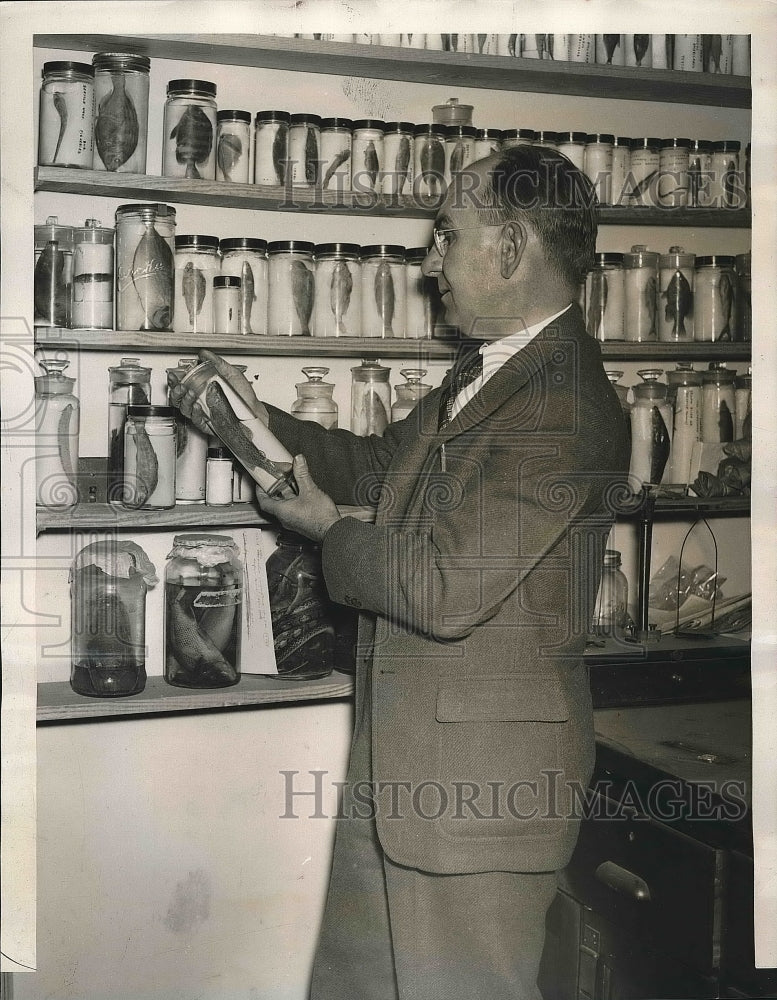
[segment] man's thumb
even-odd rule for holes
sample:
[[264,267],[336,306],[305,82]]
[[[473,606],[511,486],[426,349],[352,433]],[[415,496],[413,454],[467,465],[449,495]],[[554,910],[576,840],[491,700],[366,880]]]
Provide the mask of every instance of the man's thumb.
[[305,457],[299,453],[293,460],[293,472],[299,486],[308,485],[313,485]]

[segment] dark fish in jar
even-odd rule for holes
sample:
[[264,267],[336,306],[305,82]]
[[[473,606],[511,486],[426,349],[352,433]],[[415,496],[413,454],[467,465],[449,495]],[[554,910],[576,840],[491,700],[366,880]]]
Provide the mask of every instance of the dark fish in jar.
[[104,96],[100,101],[95,128],[95,141],[100,158],[108,171],[116,171],[130,158],[137,148],[139,136],[139,126],[137,113],[131,97],[126,93],[125,78],[122,73],[111,74],[112,86],[111,93]]
[[176,159],[179,164],[186,165],[185,178],[202,179],[197,165],[207,161],[213,145],[213,124],[201,108],[195,105],[188,105],[169,137],[176,140]]

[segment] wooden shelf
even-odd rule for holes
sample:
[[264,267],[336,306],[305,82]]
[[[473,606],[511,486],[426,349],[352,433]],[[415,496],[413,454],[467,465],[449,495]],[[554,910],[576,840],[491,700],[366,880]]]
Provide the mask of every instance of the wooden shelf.
[[656,342],[632,343],[611,341],[600,343],[602,356],[609,361],[674,361],[678,360],[697,361],[745,361],[751,358],[751,343],[717,342],[668,343]]
[[463,53],[423,50],[256,35],[133,35],[35,34],[33,43],[38,47],[84,51],[133,51],[152,57],[293,71],[396,80],[446,86],[452,85],[491,90],[560,94],[586,97],[741,108],[751,107],[751,79],[714,74],[651,70]]
[[159,676],[148,677],[143,693],[123,698],[90,698],[75,693],[68,682],[46,682],[38,685],[37,722],[54,723],[75,720],[85,721],[108,717],[115,718],[144,715],[238,708],[248,706],[264,707],[303,702],[349,698],[353,691],[353,681],[350,676],[335,671],[330,677],[309,681],[290,681],[278,677],[244,673],[238,683],[232,687],[217,689],[193,690],[170,686]]
[[[665,516],[686,516],[693,515],[698,517],[745,516],[750,515],[750,496],[738,496],[703,498],[692,496],[658,496],[649,498],[653,505],[651,513],[654,517]],[[646,495],[634,494],[632,500],[626,500],[617,507],[617,516],[627,518],[640,516],[646,505]]]

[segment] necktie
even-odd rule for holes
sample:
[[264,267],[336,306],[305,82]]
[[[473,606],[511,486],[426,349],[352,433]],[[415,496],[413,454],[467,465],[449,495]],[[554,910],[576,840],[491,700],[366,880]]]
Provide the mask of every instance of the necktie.
[[457,359],[451,371],[449,384],[446,391],[441,395],[438,419],[438,429],[443,429],[450,421],[454,402],[460,391],[482,374],[483,361],[479,343],[467,346]]

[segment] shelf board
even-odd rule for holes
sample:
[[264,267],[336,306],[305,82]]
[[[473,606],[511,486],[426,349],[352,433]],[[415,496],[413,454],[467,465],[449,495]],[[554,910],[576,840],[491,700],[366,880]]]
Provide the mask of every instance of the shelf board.
[[[164,177],[148,175],[38,166],[35,170],[35,190],[121,199],[139,199],[247,210],[433,219],[439,202],[419,197],[383,198],[371,193],[324,191],[306,188],[281,188],[259,185]],[[602,206],[599,210],[600,225],[708,228],[749,228],[751,221],[749,209],[666,208],[654,207]]]
[[[746,516],[750,514],[750,496],[739,496],[700,498],[692,496],[660,496],[655,498],[652,512],[655,517],[677,515],[682,516],[695,515],[700,517],[739,516]],[[617,515],[626,518],[639,517],[645,506],[645,496],[634,495],[632,501],[626,500],[618,506]]]
[[32,39],[37,47],[86,51],[133,51],[153,57],[303,72],[377,78],[446,86],[451,85],[506,91],[561,94],[586,97],[742,108],[751,107],[751,79],[714,74],[642,69],[448,52],[246,34],[104,35],[76,34],[38,34]]
[[301,702],[349,698],[354,690],[351,676],[335,671],[330,677],[309,681],[290,681],[278,677],[244,673],[237,685],[221,689],[193,690],[170,686],[159,676],[148,677],[143,693],[123,698],[91,698],[74,693],[68,682],[46,682],[38,685],[37,721],[53,723],[71,720],[89,720],[108,717],[118,718],[130,716],[238,708],[246,706],[275,706]]
[[721,361],[725,360],[738,361],[750,360],[752,343],[734,342],[711,342],[675,343],[651,342],[637,343],[610,341],[600,343],[602,355],[606,360],[629,361],[637,362],[644,361],[665,361],[686,360],[690,361],[709,360]]

